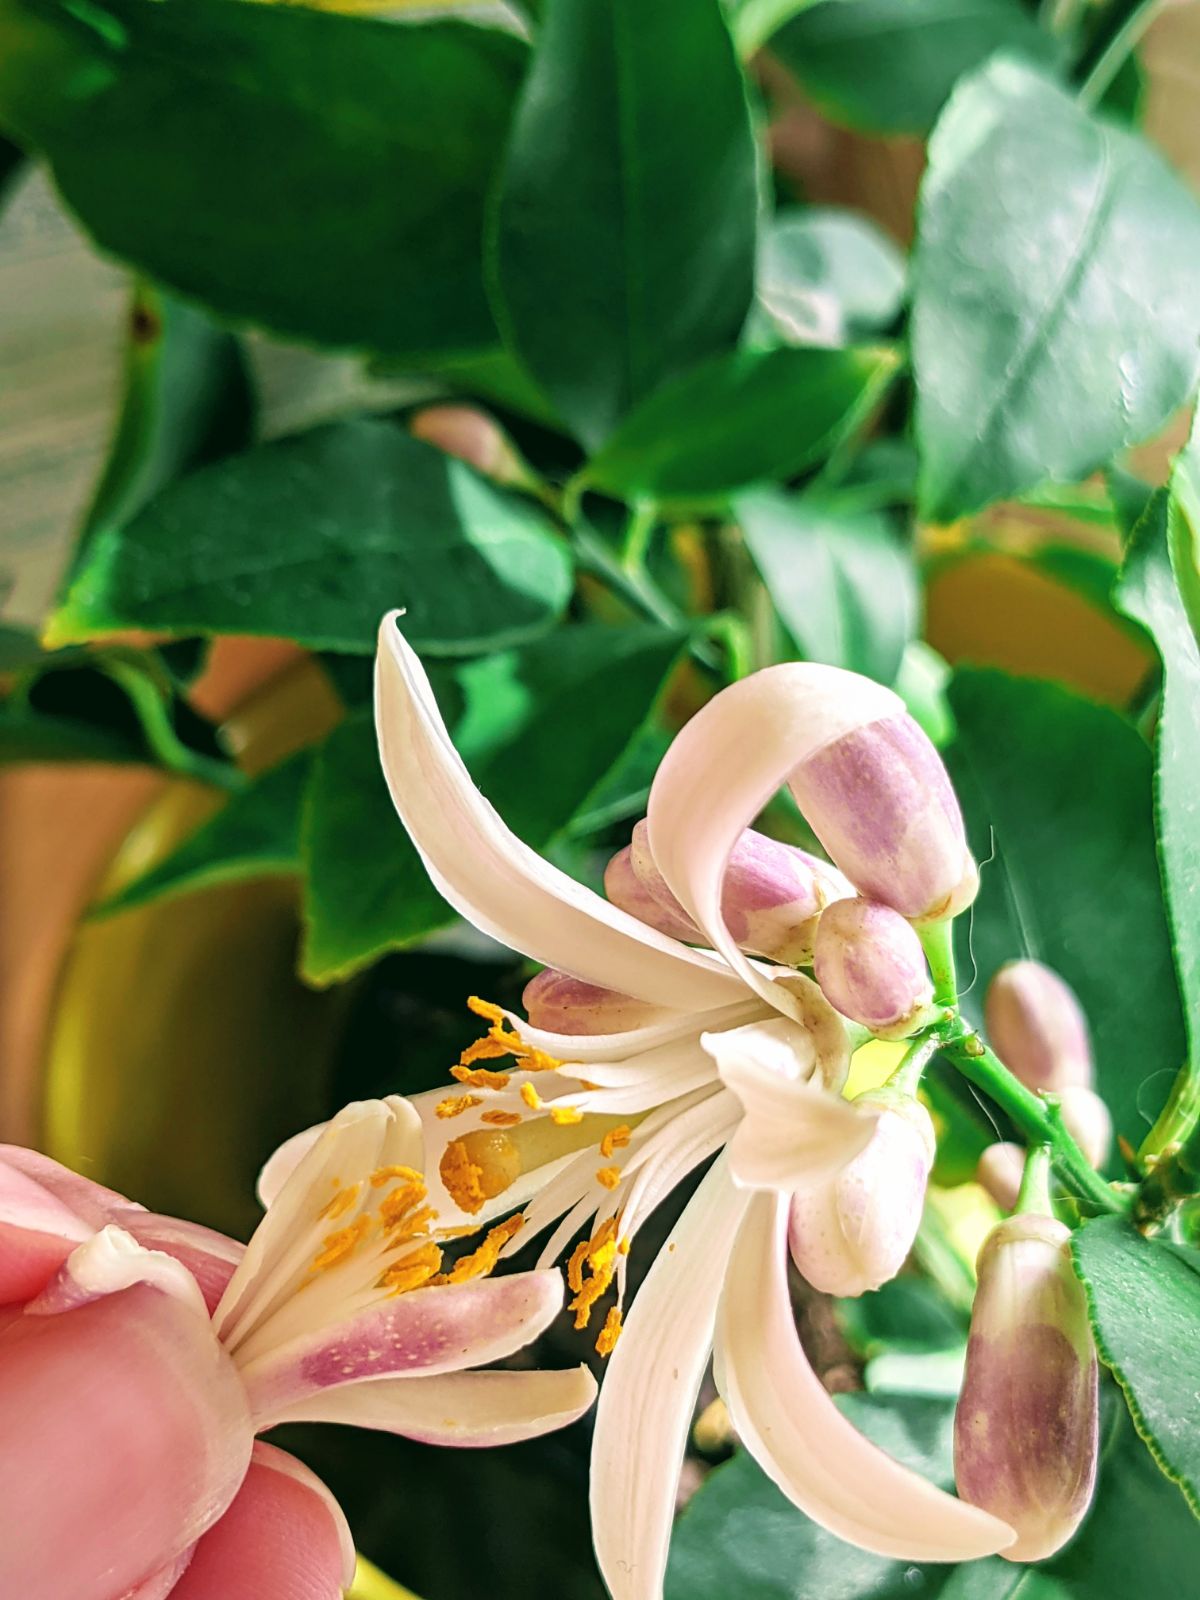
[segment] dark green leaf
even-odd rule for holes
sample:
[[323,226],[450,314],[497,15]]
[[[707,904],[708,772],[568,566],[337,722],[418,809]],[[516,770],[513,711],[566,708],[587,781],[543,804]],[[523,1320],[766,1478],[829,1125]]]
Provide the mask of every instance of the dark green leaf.
[[531,70],[520,99],[498,197],[493,270],[498,313],[508,340],[579,438],[594,450],[627,411],[668,376],[734,344],[752,295],[756,217],[755,151],[745,87],[717,0],[548,0]]
[[1051,66],[1062,51],[1050,34],[1039,27],[1031,10],[1017,0],[826,0],[803,11],[771,38],[770,50],[787,64],[816,103],[835,121],[881,133],[924,133],[931,127],[958,78],[982,64],[998,49],[1018,52]]
[[199,311],[144,283],[134,288],[128,323],[122,408],[103,474],[93,495],[74,560],[76,566],[85,546],[101,527],[123,523],[155,493],[193,469],[248,447],[253,433],[255,405],[249,374],[236,339]]
[[279,765],[227,801],[223,808],[162,861],[95,908],[92,916],[102,916],[216,884],[274,875],[298,875],[301,868],[299,834],[301,802],[313,759],[307,751]]
[[221,312],[316,341],[398,354],[476,349],[496,342],[482,283],[481,244],[484,195],[506,131],[526,49],[514,36],[457,21],[404,25],[293,6],[169,0],[0,0],[0,121],[47,155],[64,196],[102,246]]
[[12,694],[0,700],[0,763],[61,762],[145,763],[153,760],[137,717],[126,696],[105,673],[91,669],[43,674],[33,692]]
[[1196,789],[1200,768],[1200,648],[1190,626],[1175,579],[1168,535],[1169,504],[1166,492],[1154,497],[1131,537],[1116,593],[1117,604],[1152,633],[1163,662],[1165,676],[1156,736],[1156,801],[1159,854],[1165,898],[1174,935],[1176,968],[1188,1026],[1192,1059],[1200,1066],[1200,795]]
[[848,1338],[860,1355],[869,1359],[888,1349],[925,1352],[957,1348],[965,1342],[966,1320],[927,1279],[913,1275],[903,1275],[892,1280],[880,1289],[837,1303],[839,1321]]
[[[614,629],[577,624],[519,651],[492,656],[460,668],[453,686],[463,694],[463,709],[455,719],[454,738],[477,783],[517,834],[539,850],[568,825],[626,749],[645,720],[667,670],[682,646],[683,635],[652,627]],[[338,729],[318,754],[305,814],[303,847],[307,865],[305,975],[319,984],[342,979],[385,951],[412,943],[449,921],[452,915],[433,887],[394,810],[381,773],[370,714],[363,711]]]
[[1185,447],[1175,459],[1171,476],[1171,504],[1168,529],[1172,566],[1180,597],[1194,634],[1200,640],[1200,412],[1194,418],[1190,437]]
[[874,223],[850,211],[833,208],[797,207],[780,212],[767,224],[760,246],[756,280],[756,304],[750,332],[755,342],[780,341],[791,344],[841,345],[885,332],[898,315],[907,288],[904,255]]
[[586,467],[582,482],[625,498],[689,504],[718,501],[738,489],[760,480],[783,479],[814,463],[867,414],[896,370],[896,357],[884,348],[859,348],[840,351],[795,348],[769,351],[742,351],[714,359],[662,387],[632,413]]
[[1005,961],[1029,955],[1051,966],[1076,990],[1090,1022],[1100,1091],[1111,1109],[1117,1129],[1135,1142],[1160,1109],[1184,1050],[1183,1032],[1159,887],[1152,821],[1151,753],[1133,728],[1115,713],[1056,686],[980,671],[958,671],[950,687],[950,702],[959,733],[947,759],[981,871],[982,888],[972,913],[958,922],[962,984],[972,986],[968,1006],[978,1010],[992,974]]
[[1179,1486],[1193,1511],[1200,1516],[1200,1434],[1195,1425],[1196,1394],[1200,1393],[1200,1347],[1195,1336],[1200,1317],[1200,1254],[1165,1242],[1144,1238],[1121,1218],[1107,1217],[1092,1221],[1073,1235],[1072,1248],[1078,1270],[1087,1287],[1092,1323],[1100,1353],[1121,1384],[1139,1432],[1164,1473]]
[[918,391],[917,422],[922,458],[920,501],[924,517],[941,522],[1048,481],[1071,482],[1102,466],[1123,446],[1151,434],[1189,394],[1200,365],[1200,206],[1144,141],[1087,113],[1052,82],[1016,62],[1001,59],[958,88],[934,135],[921,200],[914,273],[913,352]]
[[763,45],[793,16],[812,4],[814,0],[724,0],[724,8],[740,54],[744,59],[748,58]]
[[48,629],[56,640],[87,637],[133,626],[185,634],[229,631],[289,637],[312,647],[363,653],[372,650],[380,614],[390,605],[408,606],[407,635],[417,647],[434,654],[464,654],[516,642],[548,627],[567,603],[572,579],[568,554],[541,511],[388,422],[366,419],[327,425],[210,466],[162,492],[124,528],[104,528],[91,545]]
[[842,510],[835,496],[794,495],[763,489],[738,496],[733,509],[747,544],[782,622],[804,658],[853,670],[890,684],[894,681],[906,646],[916,630],[918,600],[914,565],[885,512]]
[[[939,1593],[948,1569],[885,1559],[856,1549],[816,1525],[794,1507],[756,1465],[748,1453],[741,1451],[727,1464],[713,1471],[690,1501],[675,1530],[665,1588],[666,1600],[858,1600],[928,1600]],[[945,1486],[950,1482],[952,1407],[942,1401],[852,1394],[837,1401],[853,1423],[884,1449]]]

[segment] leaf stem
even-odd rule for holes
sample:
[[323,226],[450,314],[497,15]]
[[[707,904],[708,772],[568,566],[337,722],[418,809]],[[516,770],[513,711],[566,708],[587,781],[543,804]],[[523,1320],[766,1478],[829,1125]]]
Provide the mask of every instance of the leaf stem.
[[163,766],[173,772],[230,792],[240,791],[248,785],[246,775],[233,765],[195,751],[181,741],[172,722],[166,698],[147,673],[131,662],[116,660],[102,662],[102,670],[122,688],[135,708],[148,744]]
[[1164,5],[1166,0],[1144,0],[1129,15],[1110,40],[1083,83],[1078,94],[1079,104],[1086,110],[1094,110],[1108,91],[1120,70]]
[[621,563],[627,573],[640,575],[645,569],[649,549],[658,520],[657,509],[653,502],[641,502],[632,507],[625,529],[621,559]]
[[934,1030],[940,1038],[942,1052],[956,1069],[1000,1106],[1032,1145],[1048,1145],[1052,1163],[1060,1179],[1076,1198],[1100,1212],[1123,1212],[1123,1201],[1089,1163],[1064,1126],[1056,1101],[1034,1094],[1020,1082],[962,1017],[956,1014],[951,1021]]

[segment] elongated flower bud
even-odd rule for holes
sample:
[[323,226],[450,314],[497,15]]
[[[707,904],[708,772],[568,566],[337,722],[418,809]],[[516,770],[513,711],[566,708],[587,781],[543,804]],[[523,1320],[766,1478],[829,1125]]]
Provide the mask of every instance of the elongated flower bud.
[[579,980],[564,972],[548,968],[537,974],[524,988],[522,1002],[530,1023],[536,1028],[567,1035],[617,1033],[640,1026],[655,1014],[656,1007],[633,997]]
[[1086,1019],[1072,990],[1056,973],[1039,962],[1027,958],[1002,965],[989,984],[985,1006],[985,1025],[993,1046],[1010,1070],[1031,1090],[1058,1091],[1071,1086],[1091,1087],[1093,1077],[1092,1060]]
[[1058,1099],[1063,1123],[1091,1165],[1099,1169],[1107,1161],[1112,1141],[1112,1119],[1106,1105],[1093,1090],[1080,1086],[1068,1086],[1060,1091]]
[[826,996],[839,1012],[885,1038],[903,1038],[930,1018],[933,990],[920,940],[909,922],[888,906],[860,898],[836,900],[823,911],[817,927],[814,952],[814,974]]
[[972,1316],[964,1382],[955,1417],[955,1477],[960,1496],[1011,1524],[1018,1542],[1001,1552],[1010,1561],[1036,1561],[1051,1555],[1071,1537],[1088,1507],[1094,1486],[1098,1444],[1098,1366],[1083,1289],[1071,1266],[1068,1228],[1046,1216],[1022,1213],[999,1224],[986,1240],[978,1262],[979,1283]]
[[410,418],[409,429],[415,437],[467,463],[483,474],[502,484],[515,485],[528,481],[528,473],[509,441],[496,422],[485,413],[469,406],[448,404],[423,408]]
[[989,1146],[980,1156],[976,1171],[976,1180],[1002,1210],[1011,1212],[1017,1204],[1025,1163],[1025,1153],[1019,1145],[1011,1142],[998,1142]]
[[840,1296],[855,1296],[878,1287],[896,1275],[910,1252],[921,1219],[927,1182],[935,1152],[934,1130],[928,1112],[914,1096],[886,1087],[859,1096],[855,1104],[881,1111],[871,1141],[831,1182],[797,1194],[792,1199],[788,1241],[797,1270],[818,1290]]
[[609,901],[647,925],[684,942],[703,942],[703,935],[662,882],[662,898],[652,891],[634,867],[632,846],[628,846],[612,857],[605,871],[604,880],[605,893]]
[[936,921],[955,915],[975,899],[979,875],[967,844],[961,812],[947,773],[931,741],[906,712],[858,725],[816,749],[794,769],[788,780],[797,803],[833,861],[861,893],[916,921]]
[[[722,915],[735,941],[743,950],[786,965],[800,965],[809,962],[818,918],[825,904],[852,891],[839,872],[801,849],[774,840],[753,830],[744,830],[731,850],[722,885]],[[665,882],[651,851],[646,820],[635,826],[629,863],[642,886],[670,916],[687,920],[687,914]]]

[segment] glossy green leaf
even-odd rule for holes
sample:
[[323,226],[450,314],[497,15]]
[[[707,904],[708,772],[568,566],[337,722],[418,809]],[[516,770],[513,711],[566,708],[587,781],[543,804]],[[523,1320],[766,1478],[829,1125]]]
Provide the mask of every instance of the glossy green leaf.
[[197,310],[149,284],[139,283],[134,288],[128,319],[122,407],[106,463],[86,516],[74,563],[98,529],[125,521],[153,494],[194,469],[248,447],[254,430],[255,404],[249,373],[236,338]]
[[1200,795],[1196,789],[1200,769],[1200,647],[1191,628],[1177,587],[1168,536],[1168,521],[1172,513],[1165,491],[1156,496],[1135,528],[1129,544],[1116,593],[1117,602],[1126,613],[1143,623],[1154,638],[1164,665],[1164,682],[1156,735],[1156,799],[1159,852],[1165,898],[1173,931],[1177,973],[1188,1026],[1192,1059],[1200,1064]]
[[820,108],[833,120],[878,133],[925,133],[931,127],[957,80],[1000,50],[1016,52],[1051,65],[1062,49],[1048,32],[1038,27],[1033,11],[1018,0],[825,0],[804,10],[771,38],[770,51],[784,61]]
[[299,832],[302,796],[311,768],[312,755],[304,752],[274,768],[228,800],[224,807],[168,856],[93,910],[93,917],[105,916],[156,900],[168,898],[216,884],[269,876],[298,875],[301,867]]
[[734,344],[752,295],[756,221],[756,158],[745,87],[718,0],[548,0],[500,182],[493,241],[492,279],[498,315],[508,341],[578,437],[594,450],[632,405],[654,390],[664,378]]
[[1172,567],[1180,598],[1195,636],[1200,640],[1200,412],[1194,417],[1190,436],[1184,448],[1174,460],[1171,478],[1171,496],[1168,532]]
[[740,488],[762,480],[783,480],[817,461],[869,411],[896,370],[896,355],[883,348],[857,348],[843,351],[799,348],[740,352],[714,359],[665,385],[636,408],[589,463],[580,482],[626,498],[690,504],[719,501]]
[[[888,1560],[859,1550],[822,1529],[797,1510],[755,1464],[748,1452],[739,1451],[730,1462],[714,1470],[689,1502],[675,1530],[665,1588],[666,1600],[865,1600],[930,1600],[940,1590],[947,1568]],[[838,1403],[852,1422],[883,1448],[942,1485],[950,1484],[952,1408],[942,1401],[854,1394],[839,1397]]]
[[[637,735],[684,640],[681,634],[653,627],[608,628],[575,624],[521,650],[490,656],[460,668],[454,681],[463,707],[454,720],[454,739],[479,786],[516,834],[540,850],[571,822]],[[303,825],[303,846],[308,874],[305,895],[306,939],[302,965],[307,977],[321,984],[343,978],[387,950],[413,943],[449,920],[452,915],[434,889],[394,810],[381,773],[370,712],[362,712],[338,729],[318,754]]]
[[957,89],[934,134],[920,202],[912,332],[922,470],[919,500],[925,518],[946,521],[1049,480],[1071,482],[1104,465],[1119,449],[1154,432],[1189,394],[1200,366],[1200,206],[1144,141],[1083,111],[1073,97],[1018,62],[1000,59]]
[[812,4],[814,0],[724,0],[724,8],[740,55],[747,60],[762,46],[792,17]]
[[1195,1397],[1200,1391],[1200,1346],[1195,1335],[1200,1316],[1200,1253],[1163,1241],[1145,1238],[1121,1218],[1105,1217],[1090,1222],[1073,1236],[1072,1249],[1078,1271],[1087,1286],[1091,1319],[1100,1354],[1120,1382],[1139,1432],[1164,1473],[1179,1486],[1192,1510],[1200,1517],[1200,1434],[1195,1427]]
[[527,48],[508,34],[456,20],[404,25],[293,6],[171,0],[3,0],[0,4],[0,122],[47,156],[62,194],[103,248],[127,259],[158,280],[224,313],[319,342],[399,354],[475,349],[496,343],[482,282],[481,244],[484,197],[507,127]]
[[363,419],[318,427],[205,468],[156,496],[126,527],[106,527],[93,541],[48,629],[56,641],[90,637],[133,626],[181,634],[229,632],[284,636],[316,648],[365,653],[373,649],[380,614],[390,606],[408,607],[407,633],[416,647],[433,654],[454,655],[507,645],[546,629],[563,609],[571,591],[571,569],[566,547],[540,510],[386,421]]
[[740,495],[733,510],[750,552],[780,618],[803,658],[849,669],[892,684],[916,627],[919,600],[913,560],[884,512],[842,510],[836,496],[796,495],[765,489]]
[[1113,1113],[1116,1129],[1136,1144],[1162,1106],[1185,1047],[1160,890],[1153,829],[1151,753],[1134,728],[1115,713],[1056,686],[990,672],[965,670],[955,674],[949,697],[959,733],[946,756],[981,872],[981,890],[971,914],[958,922],[959,967],[968,1007],[978,1015],[990,976],[1005,961],[1029,955],[1051,966],[1075,989],[1090,1021],[1100,1091]]
[[906,265],[901,251],[875,224],[853,212],[830,207],[793,207],[780,212],[763,227],[756,277],[756,303],[748,334],[754,343],[777,342],[826,346],[842,345],[884,332],[898,315],[906,290]]

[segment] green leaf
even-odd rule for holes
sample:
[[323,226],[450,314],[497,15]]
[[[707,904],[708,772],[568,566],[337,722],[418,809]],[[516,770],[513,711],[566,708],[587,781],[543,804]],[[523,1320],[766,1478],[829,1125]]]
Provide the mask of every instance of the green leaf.
[[[652,627],[611,628],[575,624],[519,651],[492,656],[460,668],[454,681],[464,698],[453,736],[477,783],[517,834],[540,850],[570,823],[636,736],[684,639],[680,633]],[[409,945],[451,920],[452,914],[433,887],[391,804],[380,768],[371,715],[364,711],[336,730],[317,756],[303,824],[303,849],[307,867],[303,972],[314,983],[342,980],[387,950]]]
[[914,562],[884,512],[843,510],[835,496],[792,495],[765,488],[738,496],[733,509],[749,550],[784,625],[805,659],[846,668],[892,684],[916,627],[918,602]]
[[236,338],[200,312],[147,283],[134,286],[128,321],[122,407],[106,463],[85,519],[73,565],[77,566],[83,548],[99,528],[127,520],[151,495],[198,467],[248,447],[254,430],[255,404],[249,373]]
[[1005,961],[1029,955],[1051,966],[1074,988],[1090,1021],[1099,1090],[1111,1109],[1116,1127],[1135,1143],[1162,1106],[1185,1045],[1160,892],[1152,822],[1152,766],[1150,752],[1133,727],[1115,713],[1056,686],[985,671],[957,672],[948,693],[959,734],[946,756],[981,872],[981,891],[972,912],[958,921],[960,975],[977,1015],[991,975]]
[[217,884],[275,875],[298,875],[301,868],[299,834],[301,803],[313,759],[307,750],[281,764],[229,799],[222,809],[159,863],[92,910],[94,919]]
[[1002,58],[958,88],[934,132],[920,206],[912,332],[922,470],[919,499],[923,517],[942,522],[1050,480],[1075,481],[1104,465],[1119,449],[1154,432],[1188,396],[1200,367],[1200,207],[1159,157],[1140,139],[1083,111],[1072,97],[1024,65]]
[[494,231],[492,274],[499,318],[510,344],[579,438],[594,450],[632,405],[654,390],[664,378],[734,344],[752,295],[757,203],[755,150],[745,86],[717,0],[658,0],[650,8],[636,0],[549,0],[518,110],[500,184]]
[[452,20],[404,26],[295,6],[165,0],[0,0],[0,121],[47,156],[62,194],[103,248],[131,261],[160,281],[222,312],[318,342],[398,354],[474,349],[496,343],[482,282],[481,243],[484,195],[505,134],[527,49],[509,34]]
[[901,251],[873,222],[850,211],[829,207],[792,207],[777,214],[766,226],[760,245],[756,281],[756,305],[750,333],[755,342],[762,342],[759,335],[769,335],[772,342],[834,346],[870,337],[885,331],[898,315],[906,293],[906,265]]
[[1193,633],[1200,639],[1200,412],[1194,418],[1189,440],[1174,462],[1171,477],[1171,503],[1168,531],[1172,567],[1182,603],[1189,619]]
[[747,60],[763,45],[793,16],[812,4],[814,0],[724,0],[724,8],[740,55]]
[[826,0],[805,10],[770,39],[770,50],[789,67],[814,101],[832,120],[877,133],[927,133],[959,77],[981,65],[998,50],[1014,51],[1052,66],[1062,50],[1050,34],[1039,27],[1031,10],[1016,0]]
[[626,498],[695,504],[719,502],[733,492],[756,481],[784,479],[817,462],[868,413],[895,372],[898,358],[885,348],[861,348],[838,351],[800,348],[765,351],[744,350],[714,359],[663,386],[638,407],[590,462],[578,482]]
[[106,527],[96,536],[47,630],[55,641],[90,637],[129,627],[144,627],[176,634],[230,632],[284,636],[318,649],[371,652],[380,615],[390,605],[407,606],[406,633],[417,648],[436,655],[466,654],[517,642],[547,628],[566,605],[572,581],[569,554],[542,512],[530,502],[499,489],[464,464],[426,445],[387,421],[362,419],[322,426],[209,466],[163,491],[124,528]]
[[1200,767],[1200,652],[1177,588],[1168,536],[1168,518],[1176,513],[1169,506],[1166,492],[1156,495],[1132,533],[1116,592],[1117,605],[1128,615],[1141,622],[1153,636],[1163,662],[1165,676],[1156,735],[1156,801],[1158,841],[1164,893],[1174,937],[1175,960],[1193,1061],[1200,1067],[1200,806],[1196,788]]
[[1200,1254],[1166,1242],[1144,1238],[1122,1219],[1108,1216],[1088,1223],[1071,1237],[1076,1266],[1087,1287],[1092,1324],[1100,1354],[1120,1382],[1139,1433],[1162,1471],[1179,1486],[1193,1511],[1200,1517],[1200,1435],[1195,1426],[1195,1397],[1200,1391],[1200,1345],[1195,1337],[1200,1318]]
[[[665,1587],[665,1600],[861,1600],[930,1600],[939,1592],[947,1568],[889,1560],[861,1551],[822,1529],[794,1507],[756,1465],[748,1452],[739,1451],[730,1462],[714,1470],[692,1497],[675,1529]],[[952,1407],[940,1400],[856,1395],[839,1396],[838,1404],[851,1421],[885,1450],[946,1487],[951,1479]]]

